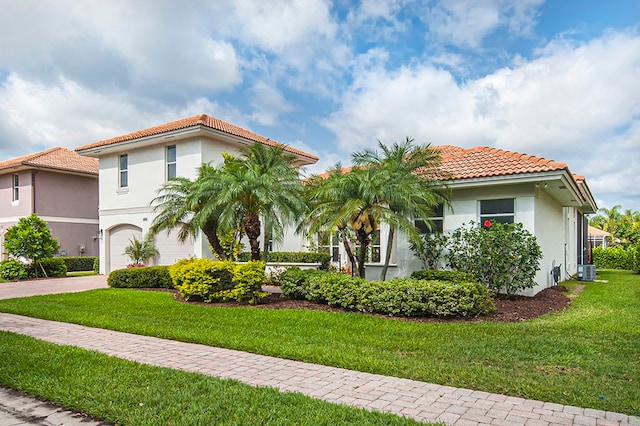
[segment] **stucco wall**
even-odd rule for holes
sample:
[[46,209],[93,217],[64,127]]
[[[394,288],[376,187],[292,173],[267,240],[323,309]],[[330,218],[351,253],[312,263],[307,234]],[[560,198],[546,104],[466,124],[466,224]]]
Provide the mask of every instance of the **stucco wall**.
[[[64,250],[67,256],[99,256],[98,225],[96,224],[68,223],[60,222],[48,222],[48,225],[51,230],[52,236],[57,239],[60,246],[58,254],[61,255]],[[84,253],[79,252],[81,245],[85,247]]]
[[34,173],[35,185],[35,212],[40,216],[48,216],[76,218],[98,219],[98,178],[44,171],[38,171]]
[[[0,218],[17,218],[30,215],[32,210],[31,171],[22,171],[13,173],[9,171],[4,174],[0,175]],[[13,174],[19,175],[19,200],[13,202]]]

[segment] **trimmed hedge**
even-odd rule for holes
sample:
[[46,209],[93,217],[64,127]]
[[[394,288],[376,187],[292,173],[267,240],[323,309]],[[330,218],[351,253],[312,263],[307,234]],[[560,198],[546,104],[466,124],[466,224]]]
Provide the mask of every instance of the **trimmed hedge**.
[[468,317],[487,314],[495,311],[492,292],[478,283],[468,282],[427,281],[412,278],[396,279],[381,282],[352,277],[346,274],[315,271],[290,271],[285,272],[281,287],[285,297],[308,300],[339,307],[349,310],[398,316],[407,316]]
[[119,269],[111,272],[107,280],[107,284],[111,287],[118,288],[173,288],[172,280],[169,274],[167,266],[148,266],[150,267]]
[[446,270],[418,270],[411,273],[411,278],[421,280],[433,280],[453,282],[477,282],[473,275],[473,274],[465,272],[453,270],[452,271]]
[[67,273],[67,269],[65,263],[60,256],[54,258],[48,258],[38,261],[39,264],[34,264],[34,263],[26,265],[27,271],[30,278],[36,277],[41,278],[45,276],[42,270],[43,268],[48,278],[61,277],[65,277]]
[[[319,263],[321,264],[319,268],[324,270],[328,269],[331,258],[330,254],[318,252],[268,252],[268,263]],[[244,252],[239,255],[238,260],[245,262],[251,258],[251,253],[247,252]]]
[[623,246],[617,245],[604,248],[598,246],[592,250],[593,257],[593,261],[597,268],[611,269],[636,270],[636,255],[637,247],[632,247],[624,248]]
[[263,262],[249,262],[241,264],[237,264],[231,261],[217,261],[204,258],[202,259],[184,259],[169,267],[169,272],[174,286],[183,298],[188,301],[194,299],[209,302],[221,302],[233,300],[240,301],[248,300],[252,303],[257,303],[257,299],[264,297],[268,294],[260,291],[265,278],[265,266]]
[[94,256],[85,256],[81,257],[75,256],[63,256],[59,257],[64,261],[67,268],[67,272],[84,271],[89,271],[94,270],[94,265],[98,258]]

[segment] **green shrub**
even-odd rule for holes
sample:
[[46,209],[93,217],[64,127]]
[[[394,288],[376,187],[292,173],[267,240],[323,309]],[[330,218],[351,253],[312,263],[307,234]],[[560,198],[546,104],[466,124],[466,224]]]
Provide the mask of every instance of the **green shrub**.
[[244,264],[237,264],[234,269],[233,281],[235,285],[233,289],[221,292],[220,297],[224,300],[232,299],[241,302],[248,299],[252,305],[257,303],[257,299],[267,296],[269,293],[260,291],[265,279],[265,264],[262,262],[251,261]]
[[640,243],[638,243],[636,247],[635,258],[635,266],[634,270],[639,273],[640,273]]
[[26,266],[21,262],[15,259],[8,259],[6,260],[0,261],[0,278],[7,280],[19,280],[28,278],[27,270]]
[[303,299],[339,307],[349,310],[397,316],[457,316],[466,317],[487,314],[495,311],[492,292],[478,283],[468,282],[427,281],[410,278],[389,280],[384,282],[368,281],[345,274],[292,268],[281,275],[283,295],[288,298]]
[[111,287],[118,288],[174,288],[168,270],[168,266],[148,266],[150,267],[120,269],[111,272],[107,280],[107,284]]
[[96,274],[99,273],[99,266],[100,266],[99,262],[99,258],[97,256],[94,260],[93,265],[93,270]]
[[195,299],[210,302],[220,302],[232,300],[241,301],[248,300],[252,303],[256,303],[258,299],[268,294],[259,291],[264,281],[265,273],[264,274],[265,265],[261,262],[249,262],[245,264],[236,264],[231,261],[216,261],[209,259],[184,259],[168,268],[174,286],[185,300]]
[[493,291],[513,295],[522,290],[536,286],[535,277],[537,272],[540,268],[539,262],[542,257],[542,252],[535,235],[525,229],[521,223],[504,224],[496,222],[491,224],[490,228],[481,227],[476,223],[471,223],[455,230],[449,238],[449,251],[446,256],[451,269],[472,273],[479,283]]
[[475,282],[477,281],[471,273],[453,270],[454,271],[438,270],[431,270],[418,270],[411,273],[411,278],[421,280],[436,280],[440,281],[461,282]]
[[60,258],[64,261],[67,268],[67,272],[84,271],[89,271],[94,270],[94,263],[99,258],[92,256],[81,256],[83,257],[75,256],[64,256]]
[[290,267],[279,275],[280,286],[283,296],[291,299],[302,300],[306,300],[309,293],[309,280],[312,276],[326,274],[329,272],[320,271],[311,269],[303,270],[297,267]]
[[620,245],[616,245],[603,248],[600,245],[592,250],[593,261],[597,268],[612,269],[635,270],[635,261],[637,248],[632,246],[627,248]]
[[[56,277],[65,277],[67,273],[66,265],[62,257],[56,257],[54,258],[48,258],[42,259],[34,263],[27,265],[27,271],[30,278],[47,276],[51,278]],[[45,273],[43,275],[43,268]]]
[[[318,252],[268,252],[268,263],[320,263],[319,269],[328,269],[331,258],[330,254]],[[238,260],[241,261],[249,261],[251,254],[248,252],[244,252],[239,255]]]

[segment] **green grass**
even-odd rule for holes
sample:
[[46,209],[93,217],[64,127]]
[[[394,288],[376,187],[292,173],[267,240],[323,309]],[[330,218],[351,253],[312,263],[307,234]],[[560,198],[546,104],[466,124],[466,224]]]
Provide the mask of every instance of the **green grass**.
[[71,272],[67,272],[67,276],[70,277],[74,277],[91,276],[96,275],[98,274],[93,271],[75,271]]
[[416,323],[368,316],[354,313],[192,306],[175,302],[169,293],[109,289],[79,293],[0,301],[1,311],[210,345],[230,348],[358,370],[572,405],[615,411],[636,415],[640,415],[640,276],[629,272],[601,271],[600,277],[609,283],[589,283],[566,311],[519,323],[466,322]]
[[95,417],[120,425],[255,425],[418,425],[416,421],[392,415],[323,402],[300,394],[281,393],[272,388],[257,388],[232,380],[223,380],[192,373],[144,365],[68,346],[59,346],[6,332],[0,332],[0,380],[7,386],[38,396],[74,411],[87,413]]

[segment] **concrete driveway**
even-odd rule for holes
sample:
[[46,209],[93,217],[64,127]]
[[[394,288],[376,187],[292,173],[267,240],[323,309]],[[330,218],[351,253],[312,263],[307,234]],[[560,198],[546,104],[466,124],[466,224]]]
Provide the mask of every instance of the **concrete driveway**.
[[103,275],[95,275],[91,276],[28,280],[16,282],[0,283],[0,299],[5,299],[39,295],[78,292],[101,288],[107,288],[107,277]]

